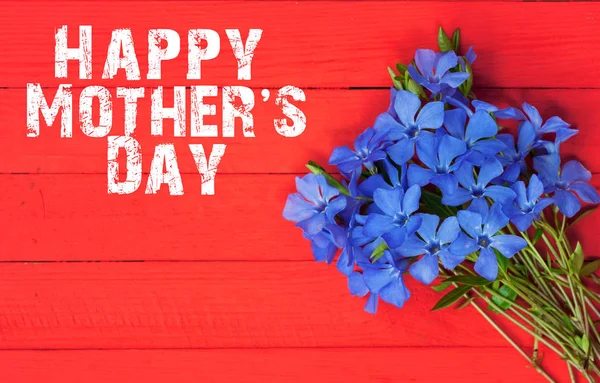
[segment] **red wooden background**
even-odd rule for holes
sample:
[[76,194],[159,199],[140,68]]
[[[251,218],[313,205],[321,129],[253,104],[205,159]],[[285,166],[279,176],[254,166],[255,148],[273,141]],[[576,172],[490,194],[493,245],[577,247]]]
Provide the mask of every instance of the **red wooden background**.
[[[441,2],[139,1],[0,1],[0,225],[0,382],[59,381],[73,382],[196,381],[268,381],[535,382],[544,380],[472,309],[428,312],[439,296],[426,287],[411,282],[412,298],[401,312],[383,304],[375,317],[362,312],[363,301],[349,296],[344,278],[332,267],[314,263],[300,232],[280,217],[283,203],[308,158],[324,163],[334,146],[348,144],[387,106],[389,80],[385,66],[409,59],[416,48],[434,46],[437,27],[462,28],[464,45],[474,45],[479,56],[475,66],[477,95],[493,102],[518,105],[525,100],[539,107],[544,117],[558,114],[581,130],[565,147],[568,156],[576,154],[594,173],[600,172],[600,108],[596,105],[600,99],[600,5],[596,3]],[[163,85],[246,85],[258,90],[292,84],[305,89],[307,100],[302,106],[308,121],[306,132],[298,138],[282,138],[271,127],[279,109],[258,99],[254,111],[256,138],[215,139],[228,145],[216,178],[216,196],[200,196],[200,180],[186,146],[190,143],[207,143],[211,140],[149,136],[149,96],[140,101],[137,135],[145,154],[144,171],[148,172],[154,144],[175,141],[185,189],[185,196],[143,195],[143,186],[133,195],[117,196],[106,194],[106,139],[87,138],[74,127],[73,139],[60,139],[57,124],[34,139],[26,137],[26,82],[39,82],[51,90],[60,82],[73,83],[75,106],[80,89],[88,85],[133,86],[121,73],[113,80],[100,80],[111,29],[131,27],[142,74],[146,67],[147,29],[174,28],[183,37],[180,58],[163,63]],[[69,64],[69,80],[54,79],[54,27],[68,24],[70,46],[77,46],[77,25],[93,25],[94,80],[77,80],[77,64]],[[193,28],[211,28],[222,34],[220,57],[203,65],[201,81],[186,81],[186,30]],[[252,80],[243,84],[236,80],[236,64],[224,37],[224,28],[260,28],[265,31],[253,59]],[[576,235],[590,257],[597,256],[599,213],[583,220]],[[556,379],[568,379],[566,367],[558,358],[546,353],[544,364]],[[123,107],[115,102],[113,134],[122,133]],[[532,345],[528,338],[509,329],[526,349]],[[143,78],[135,86],[156,86]]]

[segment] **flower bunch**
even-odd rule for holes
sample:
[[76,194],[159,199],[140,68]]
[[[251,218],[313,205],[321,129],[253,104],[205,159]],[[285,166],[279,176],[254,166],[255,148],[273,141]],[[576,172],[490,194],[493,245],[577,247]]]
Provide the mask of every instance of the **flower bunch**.
[[[447,307],[465,297],[470,304],[477,297],[488,303],[489,308],[512,319],[539,340],[562,354],[570,365],[584,372],[599,372],[593,362],[600,354],[599,339],[591,312],[599,298],[581,282],[582,277],[592,275],[600,262],[585,262],[580,245],[574,251],[565,237],[566,229],[584,214],[581,203],[598,204],[600,196],[590,184],[591,174],[580,162],[572,160],[561,165],[560,145],[578,132],[558,116],[544,120],[535,107],[524,102],[521,108],[501,108],[476,99],[472,91],[473,77],[471,66],[477,58],[471,47],[464,56],[459,55],[459,30],[450,39],[441,28],[438,37],[440,52],[420,48],[409,65],[397,64],[397,72],[389,68],[393,84],[389,108],[354,141],[353,147],[343,146],[334,149],[328,163],[337,167],[341,176],[339,181],[314,161],[307,164],[311,173],[296,179],[297,192],[288,197],[283,213],[284,218],[296,223],[310,243],[316,260],[332,263],[337,254],[337,269],[347,277],[350,293],[360,297],[369,295],[364,310],[375,314],[380,299],[401,308],[411,295],[403,280],[407,273],[426,285],[441,277],[441,283],[434,288],[441,291],[451,286],[456,287],[438,302],[435,309]],[[541,239],[548,250],[540,250],[536,245]],[[547,377],[538,365],[533,358],[532,363]]]

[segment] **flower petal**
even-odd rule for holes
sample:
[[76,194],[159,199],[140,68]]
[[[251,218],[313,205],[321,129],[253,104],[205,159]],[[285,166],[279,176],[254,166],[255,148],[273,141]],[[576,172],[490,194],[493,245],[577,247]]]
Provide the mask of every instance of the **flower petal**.
[[526,153],[533,145],[534,141],[536,138],[536,133],[531,124],[522,124],[518,131],[518,152],[522,154]]
[[407,138],[403,138],[395,144],[387,148],[387,152],[391,159],[398,165],[402,165],[408,162],[414,155],[414,141]]
[[417,231],[421,237],[426,241],[430,241],[435,239],[438,226],[440,219],[437,215],[421,213],[422,214],[417,215],[422,218],[422,221],[420,227]]
[[451,69],[458,65],[458,59],[454,51],[449,51],[440,55],[435,66],[436,74],[438,76],[442,76]]
[[379,298],[378,294],[372,294],[374,293],[370,294],[365,305],[364,310],[369,313],[372,314],[376,314],[376,313],[378,306],[378,298]]
[[498,127],[496,123],[493,119],[487,112],[481,110],[474,113],[471,117],[467,125],[466,132],[465,136],[468,142],[474,142],[479,140],[483,138],[488,138],[493,136],[497,134]]
[[527,200],[533,202],[537,201],[543,193],[544,192],[544,188],[543,184],[535,174],[533,174],[529,180],[529,184],[527,188]]
[[369,141],[373,138],[375,132],[372,128],[368,128],[355,139],[354,144],[355,150],[358,152],[362,152],[360,151],[366,152]]
[[498,235],[493,237],[492,241],[490,246],[499,251],[503,256],[507,258],[511,258],[515,254],[527,246],[527,242],[522,238],[518,236],[512,235]]
[[465,127],[466,119],[467,115],[465,110],[461,109],[452,109],[445,112],[444,117],[444,126],[450,135],[459,139],[464,140],[465,136]]
[[501,175],[503,171],[503,167],[498,160],[494,158],[490,158],[485,161],[479,170],[478,177],[478,184],[485,186],[489,184],[491,180]]
[[446,135],[441,138],[438,150],[439,160],[440,165],[445,168],[449,167],[453,160],[460,155],[466,152],[466,146],[465,142],[449,135]]
[[495,280],[497,276],[498,272],[498,266],[496,258],[494,253],[491,249],[487,248],[481,248],[479,256],[475,264],[474,268],[477,273],[483,277],[491,281]]
[[432,254],[425,254],[421,259],[416,262],[409,268],[409,272],[414,278],[423,283],[427,285],[431,283],[438,275],[438,265],[437,256]]
[[525,102],[524,102],[522,106],[524,112],[526,113],[530,120],[536,130],[540,129],[542,124],[542,120],[541,116],[539,112],[536,108],[529,104]]
[[321,213],[314,215],[307,219],[301,221],[296,224],[296,226],[300,227],[306,234],[310,236],[315,235],[322,231],[324,227],[325,223],[325,215]]
[[449,270],[452,270],[465,260],[466,256],[461,256],[453,253],[447,249],[442,249],[438,254],[439,259],[444,267]]
[[325,209],[325,213],[328,220],[333,223],[335,222],[335,216],[341,212],[346,207],[347,201],[345,198],[341,197],[336,197],[338,198],[335,198],[330,201]]
[[347,146],[340,147],[335,147],[329,159],[329,165],[337,165],[341,163],[358,159],[358,155]]
[[463,230],[470,236],[473,238],[477,238],[481,233],[482,219],[481,215],[467,210],[460,210],[457,214],[458,221]]
[[283,216],[286,220],[294,222],[298,222],[309,218],[318,213],[316,210],[314,205],[306,201],[301,195],[297,193],[293,193],[288,196],[283,212]]
[[401,246],[394,250],[399,254],[404,257],[412,257],[420,255],[425,253],[425,243],[415,235],[411,235],[404,240]]
[[362,273],[356,272],[352,272],[348,278],[348,288],[351,294],[352,295],[360,297],[364,297],[370,291],[364,281]]
[[553,197],[555,204],[563,214],[569,218],[573,217],[581,208],[581,204],[575,195],[568,191],[557,189]]
[[[441,190],[444,195],[448,194],[450,195],[456,193],[458,187],[458,183],[456,178],[454,174],[440,174],[432,176],[429,181],[430,182],[435,185]],[[425,185],[420,185],[423,186]]]
[[591,172],[586,169],[580,162],[575,160],[571,160],[563,165],[561,173],[561,180],[569,184],[578,181],[582,181],[586,182],[590,181],[591,177]]
[[363,233],[367,236],[373,238],[378,237],[384,234],[389,232],[393,229],[397,227],[392,217],[385,215],[377,214],[373,213],[368,215],[368,216],[363,229]]
[[455,72],[453,73],[447,73],[442,77],[440,82],[443,84],[446,84],[452,88],[458,88],[463,82],[467,80],[470,76],[468,73],[464,72]]
[[[336,268],[343,274],[349,277],[352,275],[354,268],[354,258],[352,255],[353,248],[349,245],[342,251],[336,263]],[[350,280],[348,282],[350,285]]]
[[448,248],[451,253],[458,256],[465,257],[470,254],[478,250],[479,246],[477,244],[475,240],[469,237],[462,232],[460,232],[457,238]]
[[402,212],[402,203],[403,193],[401,189],[397,188],[389,190],[381,189],[375,191],[373,196],[375,204],[386,214],[391,217],[401,212]]
[[460,229],[457,217],[447,217],[442,223],[439,228],[438,233],[438,237],[441,244],[445,244],[450,243],[456,240],[460,232]]
[[509,220],[502,210],[501,204],[495,202],[490,209],[485,223],[483,232],[489,235],[493,235],[503,228],[508,224]]
[[550,118],[545,122],[541,128],[541,133],[553,133],[557,132],[562,129],[567,129],[571,126],[559,117],[555,116]]
[[415,164],[410,164],[408,168],[408,183],[411,185],[426,186],[430,181],[430,180],[435,174],[434,172],[428,169],[423,168]]
[[569,190],[576,192],[580,199],[584,201],[584,202],[596,204],[600,203],[600,197],[597,191],[594,187],[589,184],[582,182],[576,182],[570,185]]
[[393,187],[387,183],[381,174],[376,174],[371,176],[366,179],[359,185],[359,189],[361,193],[368,197],[372,197],[375,190],[380,189],[392,189]]
[[486,187],[484,192],[484,196],[492,198],[495,202],[499,202],[503,204],[507,204],[512,202],[516,196],[514,191],[507,187],[494,185]]
[[418,96],[410,92],[401,90],[397,92],[394,104],[394,108],[396,112],[401,123],[406,127],[412,126],[415,122],[414,118],[417,112],[421,105],[421,102]]
[[415,53],[415,62],[417,67],[422,74],[427,77],[429,76],[433,76],[433,72],[434,64],[436,59],[436,55],[434,51],[429,49],[417,49]]
[[417,185],[413,185],[407,190],[404,196],[402,206],[404,214],[410,215],[419,209],[419,202],[421,195],[421,188]]
[[437,168],[438,162],[438,150],[440,142],[438,138],[434,135],[428,135],[417,141],[416,150],[418,157],[428,168],[433,169]]
[[417,117],[416,122],[417,126],[421,129],[437,129],[441,127],[443,123],[444,117],[444,104],[438,100],[433,102],[429,102],[423,106]]
[[556,154],[549,154],[547,155],[535,156],[533,160],[534,168],[538,173],[541,177],[549,181],[553,182],[558,180],[558,175],[560,164],[560,157]]
[[442,198],[442,204],[450,206],[458,206],[472,199],[471,193],[467,190],[459,187],[453,194],[444,194]]
[[386,134],[386,138],[393,141],[397,140],[405,136],[406,127],[398,122],[393,116],[388,113],[381,113],[376,119],[373,126],[374,130],[381,134]]
[[403,308],[403,305],[410,296],[409,290],[404,286],[403,280],[400,275],[397,279],[395,279],[381,290],[380,295],[381,299],[386,302],[391,304],[399,308]]
[[521,213],[521,214],[514,215],[510,217],[510,221],[521,231],[523,232],[527,230],[532,224],[534,218],[534,214],[530,213],[526,214]]

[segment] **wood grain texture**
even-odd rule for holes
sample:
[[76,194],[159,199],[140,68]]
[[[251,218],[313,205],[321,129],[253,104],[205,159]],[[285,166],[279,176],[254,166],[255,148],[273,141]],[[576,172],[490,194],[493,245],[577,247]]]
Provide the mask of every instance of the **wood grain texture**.
[[[257,103],[253,111],[256,138],[244,137],[238,125],[235,138],[209,138],[173,137],[173,120],[165,120],[164,136],[150,136],[150,98],[140,100],[135,138],[139,141],[142,148],[143,170],[148,173],[155,145],[163,143],[173,143],[176,149],[180,172],[198,174],[188,144],[201,142],[208,152],[214,143],[227,143],[226,152],[218,168],[218,174],[231,173],[279,173],[306,172],[304,165],[310,159],[326,165],[334,146],[352,145],[355,137],[372,124],[377,116],[388,108],[389,90],[339,90],[306,90],[307,102],[297,103],[307,116],[307,127],[303,134],[294,138],[281,137],[273,127],[273,119],[281,117],[281,110],[271,101],[267,103],[261,102],[260,90],[255,90]],[[73,138],[60,138],[60,117],[56,120],[53,127],[46,127],[42,121],[39,138],[26,138],[26,91],[22,89],[3,89],[0,93],[0,139],[0,173],[107,173],[107,138],[89,138],[79,130],[77,93],[81,90],[75,90]],[[544,119],[558,115],[578,129],[580,133],[561,146],[564,160],[576,157],[593,172],[600,172],[600,157],[596,154],[600,147],[600,133],[596,121],[600,121],[600,109],[595,106],[600,96],[600,90],[481,89],[476,91],[478,98],[501,106],[520,106],[525,101],[538,107]],[[124,135],[124,108],[122,99],[116,99],[113,108],[113,126],[110,135]],[[206,123],[221,125],[220,98],[216,98],[217,116],[206,117]],[[188,107],[187,114],[189,127],[190,111]]]
[[[0,381],[8,383],[37,382],[42,375],[47,382],[60,381],[64,383],[104,383],[108,381],[118,383],[171,381],[180,383],[215,382],[320,382],[354,381],[359,382],[404,382],[437,383],[443,376],[443,381],[459,381],[464,383],[497,382],[544,382],[543,378],[532,368],[527,368],[526,361],[512,350],[503,348],[473,348],[431,347],[424,349],[415,348],[305,349],[227,350],[186,350],[68,351],[0,351],[0,365],[11,367],[0,369]],[[554,378],[567,378],[565,368],[552,370]],[[421,364],[424,368],[414,368]]]
[[[545,118],[558,114],[581,131],[562,148],[566,158],[577,157],[594,172],[600,172],[597,101],[600,97],[600,72],[595,57],[600,38],[600,3],[540,4],[511,2],[285,1],[56,1],[0,1],[0,180],[4,190],[0,203],[0,382],[194,382],[367,381],[438,382],[539,382],[544,381],[473,308],[428,312],[441,295],[407,277],[412,297],[401,311],[382,302],[376,317],[362,312],[365,300],[349,296],[345,278],[331,266],[313,263],[308,244],[294,226],[280,217],[287,193],[294,192],[294,179],[310,158],[324,164],[335,146],[347,145],[387,107],[389,79],[385,67],[399,61],[408,62],[417,47],[434,47],[437,27],[462,27],[465,48],[473,44],[479,56],[475,66],[477,96],[502,106],[527,101],[539,107]],[[52,95],[57,83],[74,83],[76,96],[87,85],[146,87],[147,98],[140,100],[137,135],[144,151],[143,171],[148,172],[154,144],[175,142],[186,195],[172,198],[163,190],[156,196],[143,195],[147,173],[138,192],[128,196],[106,195],[106,139],[85,138],[75,124],[73,139],[59,139],[57,127],[42,127],[39,139],[26,139],[26,83],[39,81]],[[149,136],[149,92],[152,86],[245,85],[254,89],[256,138],[211,139],[173,138],[172,123],[165,122],[165,137]],[[54,30],[62,24],[69,24],[69,45],[77,45],[76,25],[93,24],[93,80],[77,80],[77,64],[69,63],[69,79],[54,79]],[[307,101],[300,105],[307,116],[308,128],[299,138],[287,139],[275,134],[271,120],[281,117],[279,107],[259,101],[262,88],[276,89],[289,83],[305,89]],[[112,81],[100,79],[112,29],[131,27],[142,74],[141,81],[127,82],[122,72]],[[202,64],[203,80],[187,81],[186,33],[189,28],[211,28],[221,33],[221,55]],[[163,80],[146,80],[148,28],[174,28],[183,38],[179,58],[163,63]],[[187,144],[227,143],[228,147],[216,177],[216,196],[204,196]],[[240,28],[245,39],[248,28],[262,28],[265,32],[254,57],[251,81],[237,81],[235,60],[225,36],[225,28]],[[581,240],[588,257],[595,257],[599,215],[595,214],[580,222],[572,238]],[[544,367],[560,382],[569,379],[561,359],[542,349]],[[519,330],[499,318],[499,324],[531,354],[532,340]],[[123,100],[115,100],[113,134],[123,134]],[[220,124],[220,103],[216,97],[217,116],[205,122]]]
[[[0,17],[0,60],[3,64],[0,74],[0,86],[23,88],[27,82],[40,82],[48,86],[66,82],[54,77],[54,29],[63,24],[70,25],[73,32],[77,25],[93,25],[93,80],[77,81],[77,63],[69,66],[69,84],[124,84],[124,73],[110,82],[100,80],[112,28],[131,27],[142,75],[147,71],[147,30],[153,28],[173,28],[183,36],[184,47],[179,57],[162,65],[168,76],[160,81],[163,85],[183,85],[193,83],[184,79],[187,72],[186,37],[189,28],[212,28],[222,34],[222,51],[218,58],[203,67],[203,84],[236,84],[236,65],[224,33],[224,28],[263,28],[266,32],[256,51],[251,85],[261,87],[278,87],[289,84],[304,87],[359,87],[388,86],[389,78],[385,68],[399,60],[408,62],[416,48],[434,46],[436,30],[441,23],[449,30],[461,26],[465,46],[474,45],[479,55],[476,65],[479,87],[600,87],[600,72],[595,60],[590,60],[590,51],[600,44],[599,3],[411,2],[225,2],[215,1],[198,3],[186,1],[155,2],[107,1],[82,2],[66,1],[30,1],[24,2],[3,2]],[[156,84],[157,81],[141,80],[135,84]],[[71,34],[72,44],[78,42],[76,33]]]
[[[378,314],[374,316],[362,311],[366,300],[350,296],[347,290],[346,279],[331,266],[309,262],[150,262],[146,263],[54,263],[0,264],[0,349],[59,349],[202,348],[329,347],[434,347],[439,346],[506,347],[505,341],[474,309],[429,311],[440,296],[428,287],[407,277],[407,284],[413,295],[401,311],[382,302]],[[508,330],[527,346],[532,346],[529,338],[512,328]]]
[[[146,175],[139,191],[130,195],[108,195],[106,191],[106,175],[0,175],[0,181],[4,188],[4,198],[0,199],[0,214],[4,221],[0,237],[1,261],[104,260],[202,260],[217,261],[240,260],[246,261],[265,260],[312,260],[309,243],[302,238],[301,231],[281,216],[287,195],[295,190],[294,181],[295,175],[216,175],[216,194],[212,196],[200,196],[200,176],[191,174],[183,176],[184,196],[169,196],[167,190],[161,190],[155,195],[144,195]],[[580,240],[589,257],[600,256],[596,248],[597,228],[600,216],[593,213],[580,222],[570,235],[573,240]],[[600,177],[595,177],[594,186],[599,186]]]

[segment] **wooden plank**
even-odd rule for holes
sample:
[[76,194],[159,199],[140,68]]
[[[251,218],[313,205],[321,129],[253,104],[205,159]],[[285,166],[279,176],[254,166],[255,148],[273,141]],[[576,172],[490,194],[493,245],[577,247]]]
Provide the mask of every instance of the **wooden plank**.
[[[145,177],[139,191],[130,195],[107,195],[105,175],[4,175],[0,177],[4,190],[0,203],[0,215],[3,221],[0,243],[2,261],[105,260],[207,260],[211,261],[240,260],[246,261],[265,260],[312,260],[309,244],[302,237],[300,230],[280,217],[288,193],[295,192],[294,175],[216,175],[216,194],[212,196],[201,196],[199,175],[187,175],[183,176],[184,196],[170,196],[165,188],[156,195],[144,195]],[[589,256],[599,255],[595,246],[600,213],[595,213],[581,221],[571,235],[572,239],[579,239]],[[600,178],[596,177],[593,184],[597,186]]]
[[[506,347],[506,342],[474,309],[429,311],[441,296],[428,287],[407,278],[407,284],[413,295],[402,311],[382,303],[376,316],[365,313],[362,308],[366,300],[350,296],[347,290],[345,278],[332,267],[305,262],[147,262],[143,263],[5,263],[0,265],[0,349],[40,349],[221,348],[326,347]],[[531,340],[512,326],[508,332],[524,345],[531,346]]]
[[[226,152],[218,168],[218,173],[285,173],[306,171],[304,165],[309,159],[325,164],[335,146],[351,145],[357,135],[373,123],[378,114],[387,109],[389,98],[389,90],[306,90],[307,101],[300,106],[307,118],[307,127],[303,134],[294,138],[281,137],[273,127],[273,118],[281,118],[281,110],[271,102],[265,103],[258,101],[253,113],[255,121],[255,138],[244,137],[238,125],[235,138],[209,138],[173,137],[173,121],[165,120],[164,137],[150,136],[150,99],[140,99],[135,138],[139,141],[142,148],[143,170],[148,173],[155,145],[162,143],[175,143],[180,170],[185,173],[198,174],[188,144],[201,142],[209,151],[213,143],[227,143]],[[26,137],[26,91],[22,89],[2,89],[0,93],[0,162],[0,173],[106,173],[107,163],[106,157],[107,139],[83,136],[76,118],[72,138],[60,138],[60,117],[50,129],[42,122],[39,138]],[[581,131],[561,147],[565,158],[578,157],[591,171],[600,172],[600,157],[596,155],[600,141],[600,132],[593,123],[600,120],[600,109],[595,106],[600,96],[600,90],[565,90],[484,89],[476,91],[479,98],[502,106],[513,105],[520,106],[524,100],[537,106],[545,119],[557,114]],[[112,135],[124,135],[124,109],[122,99],[117,99],[114,106]],[[206,118],[206,123],[221,125],[220,103],[217,98],[217,116]],[[78,102],[75,101],[74,115],[78,116]],[[256,95],[260,99],[260,90],[255,90]],[[190,123],[188,110],[188,128]]]
[[[115,80],[101,80],[110,34],[116,28],[131,27],[143,79],[147,71],[147,30],[153,28],[172,28],[182,36],[182,53],[174,60],[164,63],[163,85],[182,85],[195,83],[187,80],[187,29],[206,28],[217,30],[221,35],[221,54],[203,67],[201,84],[236,84],[236,63],[224,33],[224,28],[237,28],[246,33],[251,28],[262,28],[265,32],[254,57],[252,85],[259,87],[278,87],[289,84],[304,87],[388,86],[389,78],[385,68],[399,60],[407,62],[418,47],[435,47],[437,27],[442,23],[447,30],[462,27],[465,46],[474,45],[479,55],[476,69],[478,86],[509,87],[600,87],[596,48],[600,42],[599,3],[567,3],[377,2],[229,2],[227,8],[219,1],[197,3],[186,1],[155,2],[119,1],[76,2],[65,0],[59,1],[3,2],[0,18],[0,60],[3,64],[0,79],[0,86],[24,87],[27,82],[40,82],[49,86],[63,82],[79,84],[157,84],[156,80],[124,81],[122,72]],[[93,80],[77,80],[77,63],[69,64],[69,81],[54,78],[54,29],[63,24],[69,25],[73,33],[78,25],[93,25]],[[401,23],[389,21],[389,14],[401,15]],[[79,41],[75,32],[68,37],[72,47]]]
[[[423,348],[299,349],[233,350],[178,350],[76,351],[0,351],[0,362],[5,368],[0,369],[0,381],[7,383],[20,383],[44,381],[71,383],[102,383],[109,381],[116,383],[130,383],[135,381],[154,382],[172,381],[182,383],[203,381],[228,383],[236,381],[251,382],[330,382],[334,381],[355,382],[375,381],[382,382],[398,381],[428,383],[446,382],[477,383],[484,381],[541,383],[545,381],[533,368],[528,368],[525,360],[512,349],[500,348],[478,348],[429,347]],[[564,382],[568,379],[566,368],[554,357],[554,378]],[[374,364],[368,361],[381,361]]]

